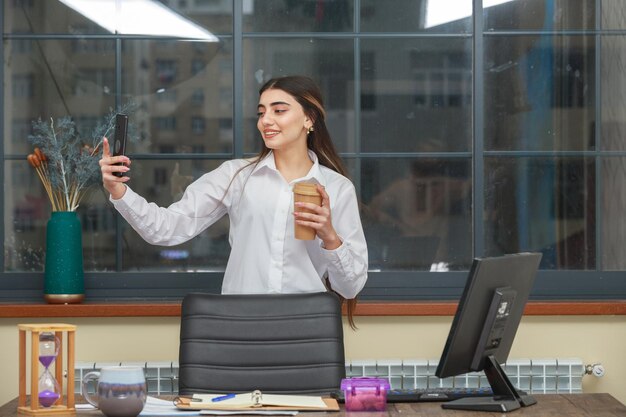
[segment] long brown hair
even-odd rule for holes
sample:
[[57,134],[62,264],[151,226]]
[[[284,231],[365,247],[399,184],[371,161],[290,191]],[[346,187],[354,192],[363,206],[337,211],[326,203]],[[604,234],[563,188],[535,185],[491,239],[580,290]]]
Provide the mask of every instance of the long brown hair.
[[[288,93],[301,105],[306,116],[313,121],[313,129],[307,136],[307,147],[313,151],[317,156],[320,164],[348,178],[345,167],[335,148],[325,123],[326,114],[320,89],[313,80],[304,76],[285,76],[283,77],[270,79],[259,89],[259,95],[263,94],[266,90],[277,89]],[[346,306],[348,320],[351,328],[356,329],[354,314],[356,307],[357,299],[346,299],[339,294],[337,294]],[[270,151],[262,142],[262,148],[255,161],[263,159]],[[328,278],[326,278],[326,284],[332,291]]]

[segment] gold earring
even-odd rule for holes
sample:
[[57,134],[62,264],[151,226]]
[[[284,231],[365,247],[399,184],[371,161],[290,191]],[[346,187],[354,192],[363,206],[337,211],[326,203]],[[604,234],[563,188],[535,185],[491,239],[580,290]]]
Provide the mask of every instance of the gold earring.
[[307,128],[307,135],[313,132],[314,130],[313,126],[309,126],[311,127]]

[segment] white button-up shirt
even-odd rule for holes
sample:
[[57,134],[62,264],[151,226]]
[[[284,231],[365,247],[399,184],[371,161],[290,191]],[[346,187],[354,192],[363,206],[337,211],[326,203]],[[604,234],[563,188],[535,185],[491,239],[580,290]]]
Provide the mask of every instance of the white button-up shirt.
[[[204,175],[188,186],[181,200],[165,208],[148,202],[128,187],[122,199],[111,200],[117,210],[148,243],[168,246],[183,243],[199,234],[226,214],[230,217],[229,239],[231,251],[225,272],[222,288],[223,294],[246,293],[297,293],[325,291],[324,277],[328,276],[332,289],[346,298],[355,298],[367,281],[368,255],[354,186],[347,178],[319,164],[315,153],[308,151],[314,164],[307,175],[288,183],[277,170],[272,152],[257,164],[241,159],[227,161],[216,169]],[[301,181],[316,182],[324,186],[329,196],[332,224],[343,243],[336,250],[326,250],[318,237],[311,241],[294,239],[293,184]]]

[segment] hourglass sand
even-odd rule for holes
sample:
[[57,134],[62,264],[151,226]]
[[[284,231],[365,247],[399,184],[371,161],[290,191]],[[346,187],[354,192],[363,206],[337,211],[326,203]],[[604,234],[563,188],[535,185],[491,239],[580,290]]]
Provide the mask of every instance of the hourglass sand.
[[[30,415],[54,414],[75,415],[74,400],[74,337],[76,326],[65,324],[19,324],[19,384],[18,413]],[[29,331],[31,335],[30,405],[27,405],[26,388],[27,384],[26,355],[26,335]],[[63,392],[63,333],[67,333],[67,390],[66,403],[62,404]],[[40,363],[43,367],[43,371],[39,377]],[[54,366],[54,375],[50,370]]]

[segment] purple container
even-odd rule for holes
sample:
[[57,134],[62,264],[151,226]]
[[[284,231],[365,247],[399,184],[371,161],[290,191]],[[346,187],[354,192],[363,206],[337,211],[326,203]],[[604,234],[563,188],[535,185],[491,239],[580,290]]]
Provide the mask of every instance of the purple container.
[[389,380],[382,378],[362,377],[350,378],[342,379],[341,384],[341,388],[344,392],[345,400],[345,411],[386,411],[387,397],[387,391],[390,387]]

